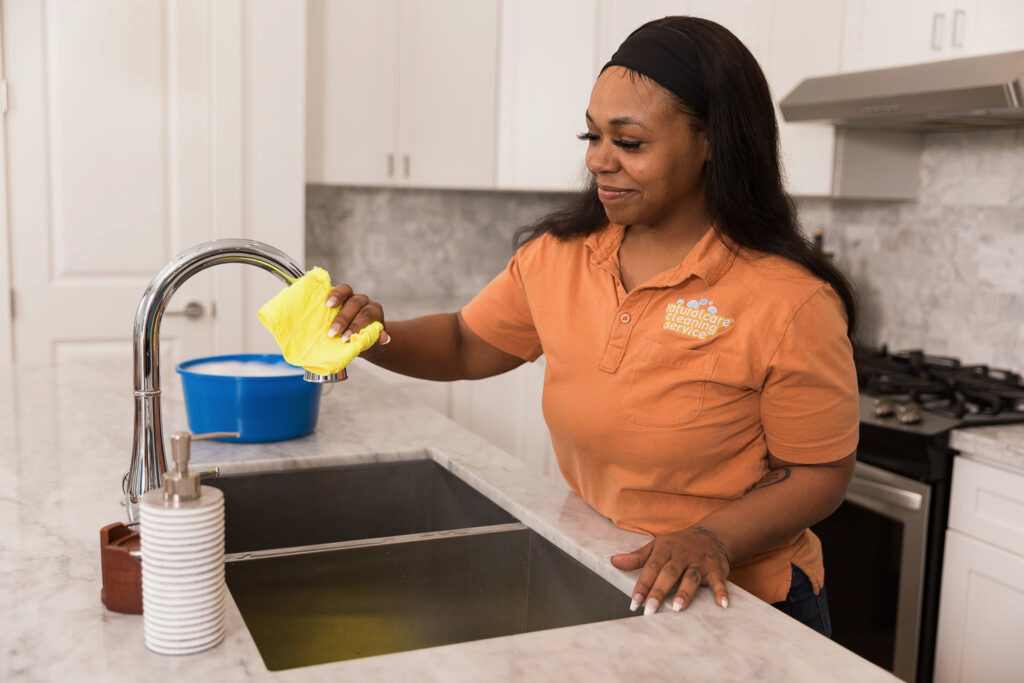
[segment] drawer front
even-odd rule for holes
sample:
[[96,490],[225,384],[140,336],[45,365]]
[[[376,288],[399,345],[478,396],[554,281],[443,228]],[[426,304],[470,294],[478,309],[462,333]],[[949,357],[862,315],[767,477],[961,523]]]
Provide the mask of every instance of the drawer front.
[[950,506],[949,527],[963,533],[1024,557],[1024,475],[1016,472],[963,457],[955,457]]

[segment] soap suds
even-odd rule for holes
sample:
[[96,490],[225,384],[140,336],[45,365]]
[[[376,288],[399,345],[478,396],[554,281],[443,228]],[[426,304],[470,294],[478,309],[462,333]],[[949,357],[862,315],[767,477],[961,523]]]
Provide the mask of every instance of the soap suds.
[[240,377],[300,376],[304,374],[304,369],[280,363],[269,363],[257,361],[215,361],[215,362],[196,364],[184,369],[190,372],[201,374]]

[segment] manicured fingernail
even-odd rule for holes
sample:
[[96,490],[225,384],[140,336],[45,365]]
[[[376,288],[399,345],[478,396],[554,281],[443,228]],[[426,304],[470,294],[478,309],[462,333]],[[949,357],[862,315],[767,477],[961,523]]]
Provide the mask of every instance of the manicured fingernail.
[[350,339],[352,335],[351,331],[346,330],[346,332],[341,336],[340,341],[342,342],[346,342]]
[[330,327],[327,334],[328,337],[333,337],[337,336],[340,330],[340,325],[335,324]]
[[681,598],[677,598],[673,601],[672,608],[675,612],[679,612],[683,609],[684,603]]
[[659,602],[653,598],[649,598],[645,603],[644,610],[644,616],[648,616],[652,614],[656,613],[659,607]]
[[729,605],[729,602],[727,597],[723,596],[720,600],[719,602],[720,606],[724,609],[727,609]]
[[391,340],[390,335],[386,331],[382,331],[380,335],[380,341],[381,345],[387,345]]
[[332,296],[327,299],[325,304],[327,308],[333,308],[339,305],[338,299]]
[[639,607],[643,600],[643,595],[639,593],[635,593],[632,597],[630,605],[630,611],[635,612]]

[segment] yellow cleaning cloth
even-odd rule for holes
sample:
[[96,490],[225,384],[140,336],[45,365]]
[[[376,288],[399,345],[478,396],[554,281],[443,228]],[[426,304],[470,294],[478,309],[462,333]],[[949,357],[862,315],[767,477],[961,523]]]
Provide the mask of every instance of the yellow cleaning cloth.
[[264,304],[258,311],[259,320],[273,335],[286,361],[316,374],[325,375],[340,372],[357,356],[377,342],[383,327],[381,323],[375,321],[350,337],[348,341],[342,342],[339,337],[328,337],[327,332],[338,312],[338,308],[326,308],[325,303],[331,288],[330,276],[324,269],[316,267],[295,281]]

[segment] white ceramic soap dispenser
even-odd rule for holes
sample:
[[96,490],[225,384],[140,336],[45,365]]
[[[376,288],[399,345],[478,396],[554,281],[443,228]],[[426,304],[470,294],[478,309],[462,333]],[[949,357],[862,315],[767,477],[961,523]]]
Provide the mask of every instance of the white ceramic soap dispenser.
[[228,437],[238,434],[214,434],[192,435],[187,432],[177,432],[170,438],[174,465],[165,475],[163,488],[150,491],[143,496],[140,507],[140,525],[142,568],[142,599],[145,644],[149,650],[162,654],[191,654],[211,648],[220,643],[224,636],[225,591],[224,566],[224,499],[221,490],[200,484],[199,475],[189,470],[191,440],[196,439]]

